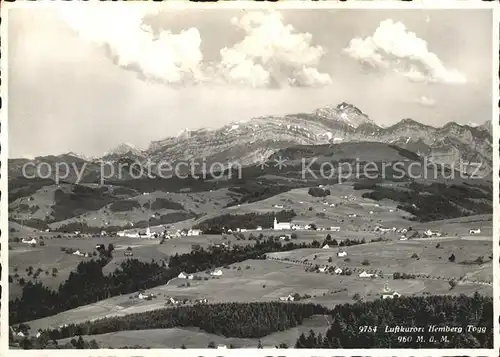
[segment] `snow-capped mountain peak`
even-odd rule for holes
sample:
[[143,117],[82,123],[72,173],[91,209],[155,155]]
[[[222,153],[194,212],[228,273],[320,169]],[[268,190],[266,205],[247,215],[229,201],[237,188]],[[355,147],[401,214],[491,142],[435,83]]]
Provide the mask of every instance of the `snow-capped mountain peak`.
[[321,108],[317,109],[314,114],[324,119],[333,120],[347,124],[351,127],[356,128],[363,124],[368,124],[377,125],[371,119],[358,108],[346,102],[343,102],[336,106],[328,106]]
[[143,151],[137,148],[132,144],[128,143],[122,143],[110,151],[105,153],[104,157],[114,155],[122,156],[130,153],[134,155],[141,156],[143,155]]

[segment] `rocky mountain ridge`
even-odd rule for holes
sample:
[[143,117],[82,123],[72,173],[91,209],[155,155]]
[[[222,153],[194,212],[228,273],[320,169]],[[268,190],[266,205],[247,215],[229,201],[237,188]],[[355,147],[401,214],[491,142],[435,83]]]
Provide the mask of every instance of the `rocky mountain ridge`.
[[[424,157],[430,157],[436,162],[452,163],[461,160],[465,162],[481,162],[484,169],[492,169],[492,133],[490,121],[478,126],[463,125],[451,122],[441,127],[434,127],[406,118],[393,125],[386,127],[379,126],[358,108],[350,104],[343,102],[336,106],[330,106],[318,109],[312,113],[300,113],[281,116],[264,116],[251,119],[247,121],[228,124],[220,128],[211,130],[207,129],[185,130],[176,136],[152,142],[147,150],[140,150],[129,144],[123,144],[94,161],[116,162],[125,160],[143,162],[147,160],[155,163],[166,162],[173,163],[185,161],[230,163],[237,162],[243,166],[258,163],[278,150],[295,145],[309,145],[332,144],[346,142],[379,142],[393,144],[417,153]],[[11,175],[18,175],[20,167],[27,159],[10,159],[9,170]],[[66,154],[61,156],[39,157],[34,161],[68,160],[68,156],[75,157],[74,161],[83,161],[83,158]]]

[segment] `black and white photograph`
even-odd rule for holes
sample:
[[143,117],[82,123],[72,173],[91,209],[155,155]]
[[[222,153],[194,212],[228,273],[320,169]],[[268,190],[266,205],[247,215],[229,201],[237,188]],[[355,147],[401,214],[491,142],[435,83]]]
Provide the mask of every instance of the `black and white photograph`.
[[234,349],[278,349],[287,356],[286,349],[416,350],[490,351],[494,351],[498,318],[493,312],[498,240],[493,210],[498,203],[497,177],[498,135],[498,27],[494,6],[425,8],[405,3],[381,6],[382,0],[355,6],[337,2],[273,4],[176,4],[89,1],[22,5],[4,2],[2,52],[8,73],[3,99],[9,113],[2,118],[4,160],[2,180],[7,180],[2,225],[4,254],[8,256],[3,293],[9,316],[2,316],[10,350],[103,349],[217,349],[226,356]]

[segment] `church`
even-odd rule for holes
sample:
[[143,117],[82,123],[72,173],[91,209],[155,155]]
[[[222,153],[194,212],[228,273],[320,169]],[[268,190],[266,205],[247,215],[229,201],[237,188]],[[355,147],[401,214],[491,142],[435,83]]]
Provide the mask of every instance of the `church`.
[[284,222],[278,223],[278,222],[275,216],[274,221],[274,225],[273,229],[276,230],[290,230],[291,228],[291,223],[289,222]]

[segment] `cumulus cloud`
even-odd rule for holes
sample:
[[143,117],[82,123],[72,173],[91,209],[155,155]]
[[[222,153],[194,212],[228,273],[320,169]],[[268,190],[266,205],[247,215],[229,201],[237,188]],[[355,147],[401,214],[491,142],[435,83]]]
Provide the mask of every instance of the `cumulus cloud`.
[[201,48],[201,35],[197,28],[190,28],[179,33],[167,31],[154,32],[144,21],[147,16],[157,14],[159,10],[158,6],[118,6],[108,3],[99,3],[95,5],[80,3],[70,7],[63,7],[61,13],[63,18],[82,38],[95,44],[105,46],[109,51],[113,59],[119,66],[137,71],[144,78],[158,80],[167,84],[219,83],[250,86],[250,87],[315,86],[330,84],[332,80],[328,74],[320,72],[317,67],[325,51],[322,47],[312,45],[312,35],[308,33],[299,33],[290,25],[285,24],[279,12],[248,12],[240,18],[232,18],[232,24],[244,30],[246,36],[232,47],[226,47],[220,50],[220,59],[213,63],[204,63]]
[[78,33],[80,37],[95,44],[107,47],[117,64],[123,67],[137,70],[146,78],[154,79],[170,84],[180,84],[188,81],[197,82],[204,80],[201,65],[203,57],[200,49],[201,39],[199,31],[194,27],[175,34],[165,30],[156,35],[150,27],[145,25],[143,21],[146,16],[158,12],[158,8],[150,5],[121,6],[111,3],[99,3],[95,5],[87,3],[80,3],[61,7],[61,14],[66,23]]
[[233,18],[232,23],[245,31],[245,38],[233,46],[224,48],[220,51],[221,59],[216,68],[218,75],[225,81],[229,83],[237,83],[257,87],[279,87],[284,85],[295,86],[320,86],[332,83],[330,74],[320,72],[317,67],[325,51],[321,46],[312,45],[312,34],[296,32],[293,26],[284,23],[282,15],[277,12],[249,12],[240,18]]
[[428,46],[426,41],[420,38],[414,33],[408,31],[403,23],[394,21],[388,19],[381,22],[373,35],[365,38],[355,38],[351,40],[349,46],[343,50],[350,56],[364,64],[377,69],[384,70],[391,70],[402,75],[411,81],[420,82],[428,82],[454,84],[461,84],[466,83],[466,79],[464,75],[457,70],[446,68],[437,55],[429,51]]
[[417,98],[416,103],[417,103],[424,106],[433,106],[437,103],[436,102],[433,98],[431,98],[424,96],[419,96],[421,97]]

